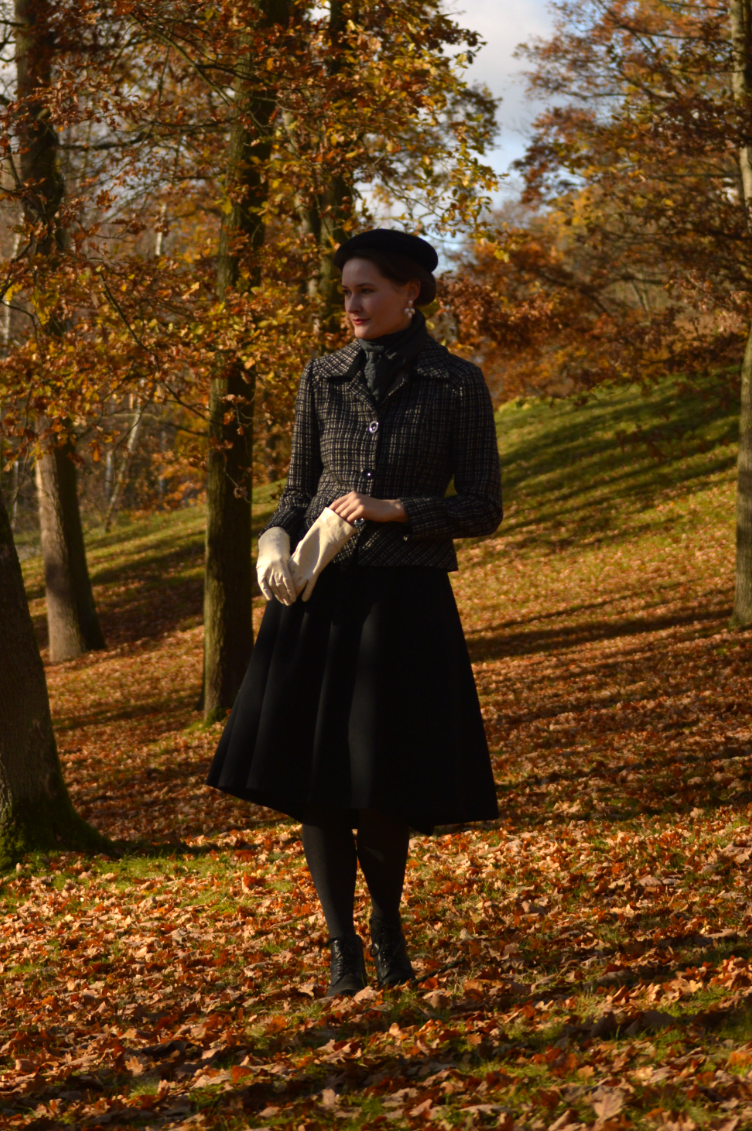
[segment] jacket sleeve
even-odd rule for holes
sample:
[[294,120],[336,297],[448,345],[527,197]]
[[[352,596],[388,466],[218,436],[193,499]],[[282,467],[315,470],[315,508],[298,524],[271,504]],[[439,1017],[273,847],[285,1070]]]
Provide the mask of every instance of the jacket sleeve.
[[305,369],[300,382],[296,403],[290,462],[286,485],[282,493],[276,510],[262,533],[273,527],[283,527],[293,539],[297,536],[308,505],[316,493],[322,469],[318,425],[313,393],[313,364],[311,361]]
[[455,495],[442,498],[435,496],[402,497],[400,501],[407,512],[410,525],[404,539],[449,537],[453,538],[474,537],[491,534],[498,528],[503,516],[500,466],[494,417],[490,393],[480,370],[475,369],[470,378],[462,384],[452,434]]

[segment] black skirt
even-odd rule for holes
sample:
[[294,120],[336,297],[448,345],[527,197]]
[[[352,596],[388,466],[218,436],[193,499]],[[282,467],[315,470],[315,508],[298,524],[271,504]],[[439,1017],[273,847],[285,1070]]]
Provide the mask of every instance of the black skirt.
[[207,782],[222,791],[267,806],[302,820],[307,805],[326,806],[352,811],[372,807],[405,820],[416,830],[430,834],[435,825],[490,819],[498,816],[495,787],[473,674],[450,581],[445,571],[426,567],[376,567],[332,564],[322,573],[309,602],[285,607],[274,599],[267,605],[247,672],[218,747]]

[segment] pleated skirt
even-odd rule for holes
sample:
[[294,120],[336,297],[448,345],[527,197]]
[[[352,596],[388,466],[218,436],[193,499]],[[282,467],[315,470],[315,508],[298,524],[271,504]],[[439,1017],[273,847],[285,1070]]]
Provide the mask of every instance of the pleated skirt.
[[355,826],[357,809],[372,807],[407,821],[416,830],[430,834],[435,826],[490,819],[498,816],[495,786],[470,660],[449,578],[445,571],[424,567],[376,567],[332,564],[321,574],[310,600],[285,607],[274,599],[267,604],[246,676],[224,730],[206,782],[213,787],[302,820],[308,805],[349,810]]

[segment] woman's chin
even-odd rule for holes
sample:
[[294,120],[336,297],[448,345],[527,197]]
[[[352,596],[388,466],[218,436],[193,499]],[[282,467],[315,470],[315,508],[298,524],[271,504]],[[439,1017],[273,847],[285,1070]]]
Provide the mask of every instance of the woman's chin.
[[368,340],[382,337],[406,329],[411,323],[410,319],[402,315],[402,317],[394,320],[375,325],[370,322],[364,323],[360,325],[352,325],[354,336],[358,339]]

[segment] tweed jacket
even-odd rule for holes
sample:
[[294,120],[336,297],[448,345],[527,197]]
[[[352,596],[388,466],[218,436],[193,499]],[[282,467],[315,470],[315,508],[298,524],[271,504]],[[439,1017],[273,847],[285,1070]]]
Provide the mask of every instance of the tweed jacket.
[[[429,338],[408,372],[399,375],[385,397],[377,404],[371,396],[362,373],[362,353],[356,343],[310,362],[303,373],[298,395],[288,478],[276,511],[265,529],[279,525],[289,532],[294,547],[328,504],[351,491],[402,501],[409,523],[366,521],[335,558],[342,563],[356,555],[358,564],[382,566],[417,565],[452,571],[458,568],[452,539],[493,534],[502,519],[500,466],[491,398],[480,369]],[[453,478],[455,494],[446,495]]]

